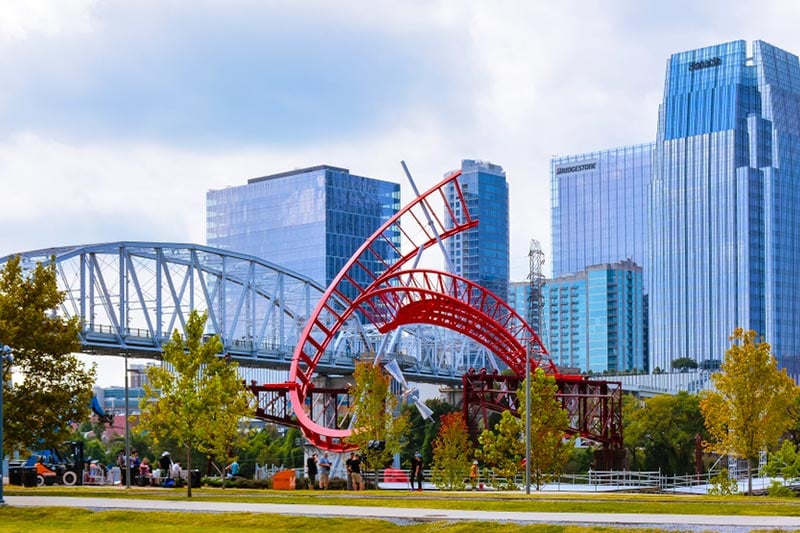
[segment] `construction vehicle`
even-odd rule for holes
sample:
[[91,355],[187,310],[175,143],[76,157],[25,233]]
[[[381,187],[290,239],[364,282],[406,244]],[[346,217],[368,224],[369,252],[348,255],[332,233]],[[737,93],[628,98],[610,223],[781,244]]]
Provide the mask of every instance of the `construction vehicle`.
[[[26,477],[32,476],[35,470],[35,482],[37,486],[60,484],[70,486],[82,484],[85,459],[84,454],[84,443],[80,441],[68,441],[58,448],[51,448],[33,451],[26,461],[15,465],[9,465],[9,475],[12,484],[25,484]],[[90,405],[91,409],[98,417],[101,423],[108,424],[113,423],[113,416],[104,412],[96,397],[93,397]],[[32,483],[32,478],[26,480]]]
[[71,486],[81,483],[83,477],[84,459],[84,444],[80,441],[68,441],[60,449],[54,448],[36,451],[23,463],[22,468],[27,469],[35,468],[36,474],[37,486],[60,484]]

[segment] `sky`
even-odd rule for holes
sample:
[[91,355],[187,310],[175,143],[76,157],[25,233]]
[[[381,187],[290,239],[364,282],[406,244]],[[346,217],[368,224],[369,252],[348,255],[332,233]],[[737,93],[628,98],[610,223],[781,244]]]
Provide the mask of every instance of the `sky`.
[[0,256],[49,247],[125,240],[205,243],[205,195],[208,190],[244,184],[249,178],[322,164],[348,168],[354,174],[401,182],[404,204],[412,198],[399,162],[404,159],[421,190],[430,188],[465,158],[489,161],[504,167],[510,187],[511,273],[514,282],[526,279],[530,239],[539,240],[548,259],[550,255],[550,158],[654,141],[667,59],[673,53],[735,40],[761,40],[800,54],[800,1],[777,1],[519,0],[292,1],[280,0],[7,0],[0,4],[0,161]]

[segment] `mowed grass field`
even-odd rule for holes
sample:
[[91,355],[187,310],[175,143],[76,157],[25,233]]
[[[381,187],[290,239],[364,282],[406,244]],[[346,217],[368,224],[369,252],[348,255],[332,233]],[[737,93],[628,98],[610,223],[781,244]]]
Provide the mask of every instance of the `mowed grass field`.
[[[439,492],[371,491],[360,493],[309,491],[278,491],[200,488],[193,490],[192,502],[219,501],[265,503],[331,505],[409,508],[408,521],[402,524],[376,519],[289,516],[268,514],[129,511],[97,511],[55,507],[25,508],[8,505],[0,508],[0,531],[32,533],[42,531],[88,532],[195,531],[228,531],[244,528],[278,531],[311,531],[318,529],[356,533],[367,531],[406,532],[484,532],[529,531],[533,532],[658,531],[641,529],[560,525],[534,525],[476,522],[415,522],[414,508],[428,510],[443,509],[550,512],[707,514],[731,515],[800,516],[800,500],[737,496],[727,497],[654,495],[646,494],[594,494],[536,493],[532,494],[485,492]],[[77,487],[9,488],[5,490],[5,495],[33,495],[172,500],[186,500],[186,489],[140,489]]]

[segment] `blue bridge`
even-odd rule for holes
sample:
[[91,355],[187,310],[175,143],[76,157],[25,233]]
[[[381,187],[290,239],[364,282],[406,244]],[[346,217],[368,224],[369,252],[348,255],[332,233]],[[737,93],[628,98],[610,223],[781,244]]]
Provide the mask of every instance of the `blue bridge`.
[[[64,304],[56,312],[68,318],[79,317],[81,322],[80,339],[83,353],[160,359],[163,342],[167,342],[176,328],[183,335],[186,321],[191,310],[208,311],[207,333],[219,335],[224,345],[223,355],[228,354],[243,366],[288,370],[298,338],[326,288],[313,280],[257,257],[195,244],[144,242],[114,242],[29,251],[0,258],[0,268],[13,256],[20,256],[23,269],[32,269],[39,263],[55,262],[59,289],[65,292]],[[490,354],[474,343],[450,331],[424,326],[408,328],[382,352],[398,361],[405,375],[415,382],[460,383],[462,374],[469,368],[492,367],[494,362]],[[315,369],[322,375],[346,375],[352,372],[354,359],[365,353],[374,353],[386,339],[371,327],[354,321],[352,326],[341,332]]]

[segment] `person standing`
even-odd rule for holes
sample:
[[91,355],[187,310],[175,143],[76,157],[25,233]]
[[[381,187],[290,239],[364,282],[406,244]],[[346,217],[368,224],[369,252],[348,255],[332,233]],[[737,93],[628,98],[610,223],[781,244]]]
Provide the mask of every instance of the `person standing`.
[[313,453],[307,460],[307,465],[306,465],[309,482],[309,490],[314,490],[317,472],[317,459],[318,457],[316,453]]
[[324,490],[328,488],[329,482],[329,478],[331,467],[331,462],[329,458],[329,454],[326,450],[321,457],[318,462],[320,479],[320,488]]
[[363,480],[362,476],[361,467],[361,459],[359,453],[355,453],[350,466],[351,469],[351,473],[353,490],[357,491],[364,490]]
[[350,452],[349,456],[345,463],[346,467],[346,482],[348,491],[353,490],[352,475],[352,463],[354,459],[354,452]]
[[469,476],[472,490],[476,490],[478,482],[478,461],[474,460],[471,466]]
[[421,453],[417,451],[411,461],[411,469],[410,476],[411,490],[414,490],[414,481],[417,480],[417,491],[422,491],[422,487],[424,464]]
[[171,470],[172,462],[170,452],[166,451],[163,451],[159,460],[159,465],[161,472],[161,476],[167,478],[171,478]]

